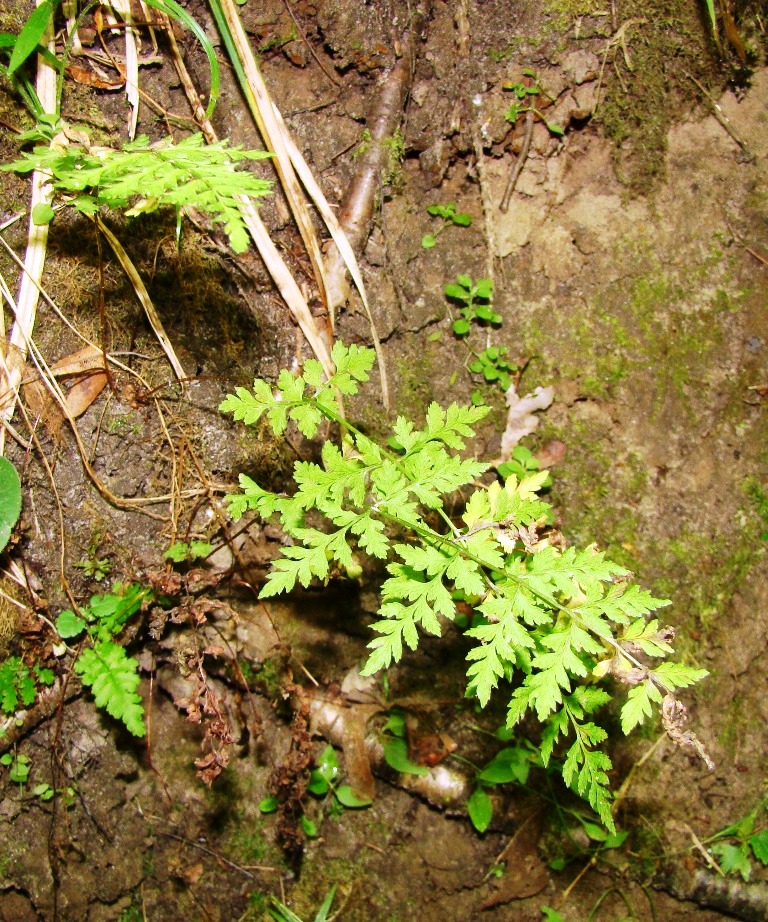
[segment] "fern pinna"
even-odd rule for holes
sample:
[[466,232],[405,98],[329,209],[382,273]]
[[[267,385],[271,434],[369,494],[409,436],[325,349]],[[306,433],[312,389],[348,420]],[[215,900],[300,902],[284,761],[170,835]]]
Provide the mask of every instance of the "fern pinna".
[[[353,566],[353,547],[386,561],[389,575],[381,587],[380,616],[363,674],[370,675],[401,659],[405,646],[416,650],[420,630],[440,636],[443,620],[455,620],[458,600],[470,603],[477,614],[467,634],[475,643],[468,655],[468,688],[484,706],[501,680],[512,685],[507,724],[514,727],[529,710],[544,724],[540,751],[545,766],[562,736],[568,743],[562,770],[565,782],[589,801],[607,827],[613,829],[608,774],[612,763],[601,747],[608,734],[592,720],[594,712],[612,698],[596,681],[610,675],[630,688],[620,716],[625,734],[651,716],[653,705],[676,703],[674,692],[703,678],[707,672],[677,663],[652,664],[670,654],[673,634],[646,616],[669,601],[657,599],[630,581],[630,574],[595,549],[558,548],[546,538],[550,507],[537,495],[547,472],[484,486],[477,480],[490,466],[459,455],[488,407],[429,405],[423,429],[400,416],[385,448],[346,421],[340,403],[341,395],[355,395],[374,363],[374,351],[337,342],[331,351],[337,372],[327,380],[318,361],[308,359],[300,375],[282,370],[274,390],[265,380],[256,380],[252,391],[238,386],[219,408],[250,425],[265,416],[275,434],[281,436],[291,420],[307,438],[314,438],[323,420],[338,425],[341,443],[323,442],[321,464],[299,461],[293,470],[297,489],[292,495],[268,493],[246,475],[240,475],[241,493],[227,497],[233,518],[253,509],[264,519],[276,517],[293,544],[284,548],[260,594],[263,599],[328,576],[331,560],[346,568]],[[446,514],[442,497],[458,489],[472,490],[459,523]],[[320,513],[327,523],[322,530],[307,522],[309,512]]]

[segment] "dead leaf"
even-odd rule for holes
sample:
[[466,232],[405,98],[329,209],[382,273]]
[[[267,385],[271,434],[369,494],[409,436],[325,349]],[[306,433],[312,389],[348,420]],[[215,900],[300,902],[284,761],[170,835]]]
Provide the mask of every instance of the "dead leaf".
[[67,75],[77,83],[95,88],[111,90],[120,89],[125,85],[125,79],[111,79],[104,74],[93,71],[73,64],[66,68]]
[[532,433],[537,428],[539,420],[533,412],[546,409],[552,404],[554,397],[554,387],[538,387],[531,393],[522,398],[518,396],[514,382],[506,392],[506,401],[508,408],[507,422],[501,445],[501,460],[506,462],[510,459],[513,450],[523,437]]

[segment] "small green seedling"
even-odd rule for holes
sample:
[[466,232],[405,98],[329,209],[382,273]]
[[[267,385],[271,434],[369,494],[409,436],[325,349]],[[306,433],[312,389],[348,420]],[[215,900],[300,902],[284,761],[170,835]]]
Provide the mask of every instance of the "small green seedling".
[[461,317],[453,322],[453,331],[456,336],[462,337],[467,335],[470,331],[473,323],[488,323],[496,326],[502,323],[502,317],[489,306],[493,296],[493,282],[488,279],[480,279],[475,283],[470,276],[462,274],[457,276],[456,283],[450,283],[445,286],[444,293],[447,299],[457,302],[461,305],[460,311]]
[[23,754],[17,754],[8,752],[0,756],[0,764],[9,768],[9,780],[13,783],[23,786],[27,783],[31,769],[31,764],[29,758]]
[[395,772],[423,776],[428,773],[428,769],[413,762],[409,757],[408,750],[405,716],[402,711],[395,710],[390,713],[387,721],[382,729],[379,737],[382,744],[385,761]]
[[19,656],[13,656],[6,659],[0,666],[0,709],[6,714],[13,714],[21,707],[29,707],[34,701],[38,693],[39,686],[49,686],[53,684],[54,676],[53,671],[35,665],[28,667]]
[[[512,476],[522,479],[540,470],[541,466],[539,461],[527,447],[518,444],[513,450],[511,457],[508,461],[500,463],[496,468],[498,474],[505,480]],[[547,489],[553,483],[550,475],[542,484],[542,490]]]
[[340,777],[340,768],[336,754],[332,746],[328,745],[324,750],[316,767],[311,773],[307,791],[317,798],[325,798],[330,792],[337,802],[344,808],[353,809],[370,806],[371,800],[358,796],[349,785],[340,785],[338,781]]
[[516,99],[505,113],[505,119],[514,126],[522,114],[531,112],[543,122],[551,134],[559,136],[564,135],[564,129],[559,125],[548,122],[542,113],[533,104],[536,97],[544,93],[543,89],[537,79],[535,71],[526,68],[522,73],[533,81],[530,85],[520,82],[508,82],[503,85],[503,89],[512,92]]
[[518,370],[518,366],[509,361],[507,347],[490,346],[483,351],[475,354],[475,358],[469,363],[468,370],[474,374],[481,374],[486,382],[490,384],[497,384],[501,392],[506,392],[511,384],[511,374]]
[[188,543],[186,542],[175,542],[164,554],[165,559],[169,560],[175,563],[192,562],[207,557],[213,550],[213,545],[205,541],[194,540]]
[[111,561],[106,557],[102,558],[98,556],[99,546],[102,538],[102,534],[96,533],[93,536],[87,547],[86,555],[79,561],[74,564],[74,567],[82,570],[85,576],[98,582],[102,582],[111,572]]
[[493,815],[493,805],[487,789],[498,785],[510,783],[526,784],[531,764],[536,758],[536,752],[530,747],[514,745],[506,747],[498,752],[485,767],[476,774],[474,781],[474,789],[467,802],[468,815],[475,829],[482,834],[488,829]]
[[472,223],[471,217],[466,213],[457,211],[457,206],[453,203],[448,203],[443,205],[439,204],[432,205],[427,208],[427,213],[434,217],[442,218],[442,223],[436,229],[433,234],[425,234],[422,238],[421,244],[424,249],[430,249],[436,246],[439,235],[444,231],[446,227],[453,225],[463,227],[469,227]]
[[[273,905],[268,911],[270,916],[278,922],[302,922],[302,919],[283,903],[272,896]],[[328,893],[314,918],[314,922],[327,922],[329,913],[334,899],[337,886],[335,883]]]

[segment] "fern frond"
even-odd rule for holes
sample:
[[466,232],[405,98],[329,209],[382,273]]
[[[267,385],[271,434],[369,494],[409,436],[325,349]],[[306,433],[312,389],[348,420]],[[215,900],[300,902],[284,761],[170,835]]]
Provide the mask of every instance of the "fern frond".
[[138,663],[127,655],[124,648],[110,641],[101,641],[94,646],[83,650],[75,665],[75,672],[80,675],[83,684],[91,688],[97,706],[105,708],[110,715],[123,722],[126,727],[134,736],[143,737],[145,734],[143,701],[136,691],[139,684]]

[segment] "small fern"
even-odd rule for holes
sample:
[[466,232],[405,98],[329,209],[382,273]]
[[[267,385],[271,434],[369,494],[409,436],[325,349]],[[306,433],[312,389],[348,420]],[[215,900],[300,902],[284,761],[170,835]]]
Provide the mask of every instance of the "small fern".
[[43,668],[36,665],[29,667],[19,656],[10,656],[0,666],[0,710],[6,714],[14,714],[20,706],[29,707],[34,701],[38,693],[40,685],[49,686],[54,682],[54,673],[49,669]]
[[92,644],[81,651],[74,668],[84,685],[91,688],[97,706],[106,709],[111,716],[121,721],[134,736],[141,737],[145,735],[143,704],[137,690],[140,681],[137,661],[127,655],[124,648],[113,641],[151,593],[149,589],[136,584],[125,586],[115,585],[114,592],[92,597],[90,606],[83,606],[77,615],[71,610],[62,611],[56,620],[56,628],[63,640],[76,639],[86,633]]
[[103,641],[83,650],[75,665],[75,671],[81,678],[83,684],[91,688],[97,706],[106,709],[111,716],[123,722],[126,727],[134,736],[141,737],[145,736],[144,710],[141,698],[136,692],[140,679],[138,673],[138,663],[127,655],[124,648],[110,641]]
[[[235,169],[240,162],[271,157],[267,152],[227,146],[227,141],[206,145],[201,134],[192,135],[176,144],[166,141],[151,144],[145,135],[124,145],[121,150],[90,146],[84,133],[69,131],[56,136],[51,144],[37,146],[17,160],[0,168],[22,173],[39,170],[50,175],[53,189],[78,211],[93,215],[102,207],[125,209],[128,216],[154,211],[161,206],[172,206],[179,209],[189,206],[211,215],[214,221],[223,224],[233,250],[240,253],[247,249],[249,238],[239,207],[239,197],[245,195],[255,199],[265,196],[272,189],[272,183],[250,172]],[[51,219],[53,212],[49,210],[43,224]]]
[[[543,725],[541,756],[546,766],[561,738],[569,740],[562,771],[566,784],[588,800],[608,828],[613,829],[608,773],[613,765],[602,747],[608,735],[591,717],[612,696],[594,684],[597,679],[613,675],[631,688],[622,710],[622,727],[626,733],[643,722],[657,704],[675,702],[674,692],[702,679],[707,672],[679,664],[646,665],[647,658],[662,658],[671,653],[672,632],[661,630],[649,613],[668,604],[629,582],[630,574],[594,548],[560,550],[547,540],[548,505],[537,494],[547,475],[544,471],[484,487],[476,481],[489,466],[459,455],[488,408],[430,404],[423,429],[400,416],[387,449],[373,441],[344,419],[338,394],[353,395],[367,379],[375,357],[371,350],[335,343],[332,354],[337,373],[327,381],[317,360],[307,360],[301,376],[281,371],[275,393],[265,380],[256,380],[252,391],[239,387],[219,408],[250,425],[265,416],[277,436],[283,434],[291,420],[307,438],[314,438],[323,419],[340,426],[341,444],[324,441],[321,464],[298,461],[293,472],[297,488],[292,496],[267,492],[244,474],[240,478],[242,493],[227,497],[235,519],[252,509],[266,520],[276,516],[294,544],[284,548],[260,594],[266,598],[329,576],[330,560],[349,568],[354,546],[388,563],[380,610],[363,675],[386,669],[418,644],[420,631],[440,636],[445,620],[455,620],[458,598],[471,603],[477,615],[467,635],[475,642],[467,657],[469,690],[484,706],[499,683],[521,675],[509,699],[508,725],[513,728],[530,710]],[[472,490],[460,521],[452,520],[443,509],[443,496],[459,489]],[[318,512],[327,522],[322,530],[313,525]]]

